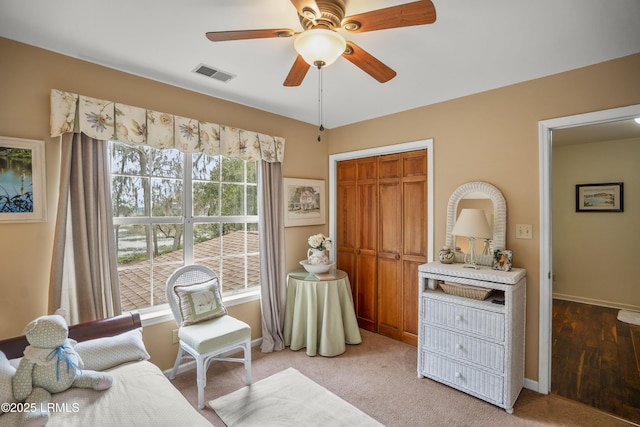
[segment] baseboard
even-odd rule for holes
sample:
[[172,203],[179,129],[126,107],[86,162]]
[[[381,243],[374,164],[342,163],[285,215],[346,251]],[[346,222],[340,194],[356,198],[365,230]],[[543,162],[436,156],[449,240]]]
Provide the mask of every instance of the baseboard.
[[546,392],[543,392],[539,390],[539,385],[538,381],[525,378],[524,381],[524,388],[538,393],[547,394]]
[[[176,374],[180,374],[197,368],[196,367],[195,360],[191,360],[191,361],[183,363],[179,366]],[[252,340],[251,344],[252,348],[255,347],[260,346],[262,342],[262,337],[258,338],[259,339]],[[173,367],[162,371],[165,376],[169,377],[173,368]],[[223,354],[224,357],[228,357],[237,352],[237,350],[234,350]]]
[[618,309],[624,309],[634,311],[640,311],[640,306],[595,299],[577,296],[555,293],[551,294],[555,300],[556,299],[580,303],[600,306]]

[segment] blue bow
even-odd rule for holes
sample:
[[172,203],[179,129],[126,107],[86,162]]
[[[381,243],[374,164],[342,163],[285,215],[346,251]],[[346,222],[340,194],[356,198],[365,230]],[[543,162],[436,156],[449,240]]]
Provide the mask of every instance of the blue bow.
[[47,361],[51,361],[57,358],[56,365],[56,380],[59,381],[59,365],[60,361],[65,361],[67,364],[67,373],[69,373],[71,367],[72,367],[79,372],[81,371],[78,365],[71,360],[68,353],[71,348],[68,346],[63,344],[51,351],[47,357]]

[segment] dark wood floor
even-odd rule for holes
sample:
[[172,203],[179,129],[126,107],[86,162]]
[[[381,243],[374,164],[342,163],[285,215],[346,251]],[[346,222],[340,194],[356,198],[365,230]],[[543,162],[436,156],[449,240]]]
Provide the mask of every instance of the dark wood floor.
[[618,309],[558,300],[553,299],[551,392],[586,404],[640,424],[640,327],[632,326],[617,320]]

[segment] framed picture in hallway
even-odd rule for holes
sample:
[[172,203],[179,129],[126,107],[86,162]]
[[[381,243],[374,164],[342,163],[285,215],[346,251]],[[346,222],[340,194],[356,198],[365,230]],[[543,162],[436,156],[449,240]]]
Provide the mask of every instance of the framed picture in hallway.
[[0,137],[0,222],[40,222],[46,220],[46,215],[44,141],[31,140],[5,137]]
[[576,212],[623,212],[624,208],[623,203],[623,182],[615,182],[613,183],[581,184],[576,185]]
[[284,178],[285,204],[285,227],[315,225],[321,225],[325,223],[325,184],[324,180],[303,179],[291,178]]

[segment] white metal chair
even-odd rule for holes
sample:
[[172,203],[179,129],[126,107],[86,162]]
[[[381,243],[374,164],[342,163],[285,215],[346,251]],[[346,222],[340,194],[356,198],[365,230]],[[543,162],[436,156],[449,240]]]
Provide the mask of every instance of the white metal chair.
[[[251,330],[249,325],[227,314],[221,299],[220,283],[215,272],[203,265],[188,265],[177,269],[167,280],[166,289],[167,300],[178,325],[179,348],[176,360],[169,378],[174,379],[180,364],[184,358],[195,359],[197,372],[198,406],[201,410],[204,406],[204,388],[206,384],[206,372],[212,360],[244,363],[247,385],[251,385]],[[244,358],[228,357],[232,350],[243,348]]]

